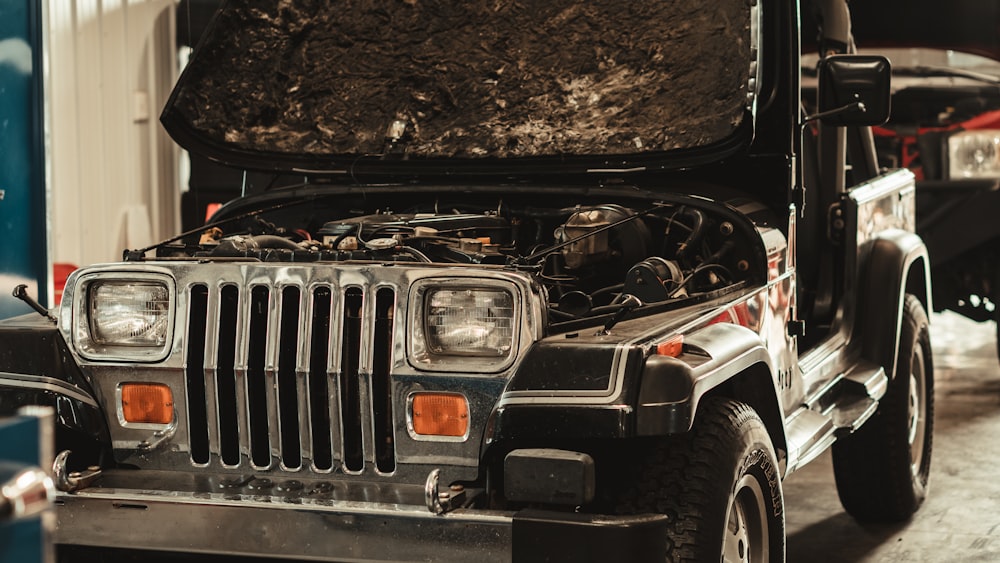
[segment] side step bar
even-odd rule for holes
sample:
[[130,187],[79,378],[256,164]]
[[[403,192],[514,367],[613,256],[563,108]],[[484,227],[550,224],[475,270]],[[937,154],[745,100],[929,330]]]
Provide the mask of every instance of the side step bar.
[[838,436],[849,434],[856,430],[876,412],[879,401],[888,389],[888,379],[882,366],[863,361],[835,379],[791,415],[786,431],[788,446],[788,472],[808,463],[828,448]]

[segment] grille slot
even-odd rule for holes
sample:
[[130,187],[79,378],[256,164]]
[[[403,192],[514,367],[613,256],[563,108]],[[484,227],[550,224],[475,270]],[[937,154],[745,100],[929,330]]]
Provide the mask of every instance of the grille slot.
[[394,292],[387,288],[381,288],[376,293],[372,365],[372,399],[375,440],[374,446],[376,466],[378,470],[385,473],[392,472],[395,468],[393,441],[392,408],[389,375],[391,364],[391,349],[394,306]]
[[281,448],[281,457],[284,467],[293,469],[301,467],[299,412],[299,396],[295,370],[298,344],[298,320],[300,300],[300,294],[298,288],[290,287],[282,291],[281,313],[279,339],[278,382],[279,429]]
[[207,417],[205,379],[203,368],[205,355],[208,297],[207,286],[198,285],[191,288],[189,320],[187,334],[188,346],[186,376],[187,405],[190,449],[193,462],[197,464],[208,464],[209,458],[208,421]]
[[239,290],[234,286],[228,285],[222,288],[219,312],[218,341],[218,356],[216,375],[217,411],[218,415],[220,452],[224,464],[231,466],[238,465],[240,460],[239,444],[237,388],[235,366],[237,320],[239,300]]
[[249,326],[247,354],[247,364],[249,427],[251,459],[255,467],[266,468],[270,466],[271,458],[268,429],[267,383],[265,373],[265,366],[267,339],[267,326],[269,306],[269,290],[262,286],[256,286],[251,290],[249,316]]
[[309,389],[309,410],[312,429],[311,442],[313,462],[318,470],[330,470],[333,466],[331,439],[332,433],[330,412],[332,405],[329,382],[327,374],[327,361],[329,353],[332,294],[329,288],[317,288],[313,293],[312,323],[308,381]]
[[342,325],[342,345],[340,384],[341,421],[343,432],[343,451],[345,467],[350,471],[362,471],[364,466],[359,373],[360,369],[361,329],[363,302],[363,295],[360,288],[352,287],[345,291]]
[[324,472],[341,467],[345,472],[360,473],[373,469],[379,473],[391,473],[396,469],[391,383],[392,341],[396,291],[391,288],[337,287],[319,286],[306,291],[301,287],[254,284],[245,294],[232,282],[212,288],[199,283],[189,290],[186,384],[190,453],[194,465],[220,464],[224,467],[296,471],[307,469]]

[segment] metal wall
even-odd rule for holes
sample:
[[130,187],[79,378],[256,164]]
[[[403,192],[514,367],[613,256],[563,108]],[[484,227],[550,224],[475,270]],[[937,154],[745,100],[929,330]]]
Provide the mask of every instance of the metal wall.
[[10,294],[14,286],[23,282],[44,306],[55,304],[51,272],[53,263],[80,266],[119,259],[123,249],[144,246],[178,232],[179,222],[178,150],[159,125],[157,117],[176,77],[174,0],[0,0],[0,318],[31,312]]
[[123,249],[144,246],[178,232],[180,191],[177,179],[177,148],[161,128],[157,117],[177,76],[174,0],[46,0],[48,72],[46,78],[49,114],[49,151],[51,178],[52,261],[80,266],[121,259]]
[[32,295],[37,296],[41,293],[45,302],[49,293],[48,274],[44,153],[42,102],[42,21],[40,0],[0,0],[0,318],[31,312],[22,302],[12,297],[12,289],[18,284],[27,284]]

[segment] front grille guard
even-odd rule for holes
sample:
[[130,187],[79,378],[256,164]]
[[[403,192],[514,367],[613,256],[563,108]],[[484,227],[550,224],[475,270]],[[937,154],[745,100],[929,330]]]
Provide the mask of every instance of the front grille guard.
[[[365,471],[365,459],[373,459],[378,473],[392,473],[396,464],[393,445],[392,397],[388,389],[396,290],[392,288],[316,286],[305,288],[296,286],[256,285],[242,295],[237,285],[225,284],[215,287],[199,284],[190,286],[185,377],[191,462],[207,466],[214,451],[225,468],[248,466],[256,470],[278,469],[295,472],[305,466],[322,473],[338,468],[349,474]],[[374,319],[365,319],[363,304],[366,299],[375,299]],[[362,372],[362,354],[366,354],[370,372]],[[362,346],[365,333],[373,335],[370,345]],[[330,364],[340,368],[328,373]]]
[[[108,417],[116,462],[136,468],[241,477],[264,476],[322,480],[340,475],[358,475],[367,480],[422,484],[431,470],[441,467],[443,482],[476,479],[487,420],[527,348],[543,334],[544,296],[527,275],[497,267],[400,266],[365,263],[311,264],[152,262],[142,264],[94,266],[73,274],[68,282],[59,326]],[[472,363],[464,370],[450,365],[432,372],[407,360],[407,342],[412,341],[414,293],[439,285],[505,287],[515,295],[517,345],[511,361],[487,369]],[[82,277],[131,280],[137,276],[171,278],[176,291],[173,340],[166,358],[153,362],[101,361],[80,356],[73,346],[81,300],[86,298],[77,283]],[[462,439],[415,436],[406,407],[411,394],[422,391],[461,393],[469,399],[470,434]],[[127,382],[166,384],[174,395],[176,418],[167,428],[124,423],[120,409],[116,414],[118,388]]]

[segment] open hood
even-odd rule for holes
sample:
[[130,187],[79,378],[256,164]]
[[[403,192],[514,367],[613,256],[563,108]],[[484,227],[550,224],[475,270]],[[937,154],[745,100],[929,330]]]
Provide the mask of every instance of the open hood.
[[367,167],[440,165],[512,169],[520,163],[556,170],[570,162],[586,167],[658,162],[662,166],[683,165],[733,146],[737,132],[750,132],[752,57],[751,3],[744,0],[670,1],[471,0],[463,3],[438,0],[271,0],[228,0],[215,16],[168,101],[160,120],[174,139],[189,150],[230,165],[262,170],[335,172],[355,167],[362,159]]

